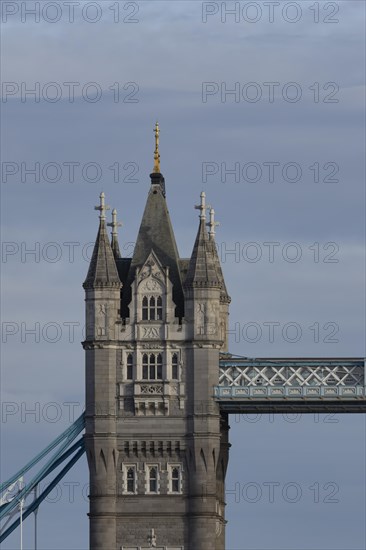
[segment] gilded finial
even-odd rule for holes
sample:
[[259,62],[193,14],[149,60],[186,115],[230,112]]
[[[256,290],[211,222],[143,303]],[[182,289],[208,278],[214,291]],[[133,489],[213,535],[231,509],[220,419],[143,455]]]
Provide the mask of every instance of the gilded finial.
[[160,164],[159,143],[159,137],[160,131],[158,122],[157,121],[154,129],[155,137],[155,143],[154,160],[154,164],[153,173],[160,173]]

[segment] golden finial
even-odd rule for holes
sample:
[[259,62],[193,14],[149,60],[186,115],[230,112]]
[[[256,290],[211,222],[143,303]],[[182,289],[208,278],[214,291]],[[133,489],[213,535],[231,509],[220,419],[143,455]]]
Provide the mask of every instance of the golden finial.
[[159,143],[159,133],[160,135],[159,125],[157,121],[154,129],[155,137],[155,143],[154,160],[154,164],[153,173],[160,173],[160,164]]

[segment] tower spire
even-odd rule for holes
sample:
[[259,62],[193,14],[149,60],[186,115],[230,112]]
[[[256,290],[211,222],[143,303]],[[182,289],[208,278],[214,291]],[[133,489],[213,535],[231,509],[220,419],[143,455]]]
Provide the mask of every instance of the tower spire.
[[207,206],[206,205],[206,195],[204,191],[202,191],[200,195],[200,203],[199,205],[195,205],[194,209],[200,210],[200,220],[205,220],[206,218],[206,209],[211,207]]
[[158,122],[156,122],[154,130],[155,138],[155,143],[154,160],[154,164],[153,173],[160,173],[160,164],[159,143],[159,139],[160,131]]
[[186,288],[197,286],[201,287],[220,287],[222,286],[217,269],[217,263],[213,253],[214,242],[209,237],[206,227],[206,209],[211,207],[207,206],[205,192],[202,191],[200,195],[200,205],[196,205],[194,208],[200,210],[200,219],[198,232],[189,264],[185,284]]
[[100,195],[100,205],[94,208],[100,212],[99,218],[100,220],[99,228],[92,256],[89,267],[88,273],[83,285],[85,289],[89,289],[99,287],[116,287],[121,288],[121,282],[118,273],[113,252],[108,237],[106,227],[106,211],[111,208],[105,205],[105,195],[103,191]]
[[215,236],[215,227],[220,225],[220,223],[215,221],[215,210],[211,207],[209,212],[210,216],[209,221],[206,225],[209,227],[209,234],[210,240],[213,240]]
[[112,221],[111,223],[107,223],[107,227],[108,226],[112,228],[111,237],[112,235],[111,244],[111,245],[115,258],[120,258],[121,256],[118,240],[118,235],[117,231],[118,227],[122,227],[123,223],[117,222],[117,210],[113,208],[112,215]]
[[106,219],[106,215],[105,214],[106,210],[110,210],[110,207],[105,205],[105,196],[104,192],[101,192],[100,195],[100,204],[99,206],[95,206],[95,210],[99,210],[100,211],[100,215],[99,217],[101,221]]
[[112,214],[112,221],[111,223],[107,223],[107,226],[111,227],[112,229],[111,235],[118,237],[117,230],[118,227],[122,227],[123,224],[119,222],[117,222],[117,210],[115,209],[113,209]]

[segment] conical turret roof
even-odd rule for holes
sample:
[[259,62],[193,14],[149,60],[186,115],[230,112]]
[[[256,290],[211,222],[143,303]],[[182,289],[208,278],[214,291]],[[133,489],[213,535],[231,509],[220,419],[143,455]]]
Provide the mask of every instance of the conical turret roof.
[[192,253],[185,282],[185,287],[220,287],[221,289],[222,284],[220,280],[220,276],[217,269],[217,265],[213,251],[213,247],[208,235],[205,223],[205,218],[201,217],[198,231]]
[[83,288],[90,288],[110,286],[121,286],[121,282],[119,278],[115,260],[111,246],[108,238],[105,220],[105,216],[104,193],[100,193],[101,205],[95,208],[101,211],[100,220],[100,224],[88,272],[86,279],[83,284]]

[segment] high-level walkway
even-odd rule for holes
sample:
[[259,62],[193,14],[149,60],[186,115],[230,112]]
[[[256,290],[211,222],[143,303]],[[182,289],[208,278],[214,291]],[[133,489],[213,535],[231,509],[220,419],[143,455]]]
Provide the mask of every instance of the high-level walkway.
[[219,385],[214,388],[214,395],[223,411],[232,413],[239,412],[332,412],[337,413],[366,412],[366,363],[364,358],[256,358],[240,357],[229,354],[221,354],[219,369],[220,367]]

